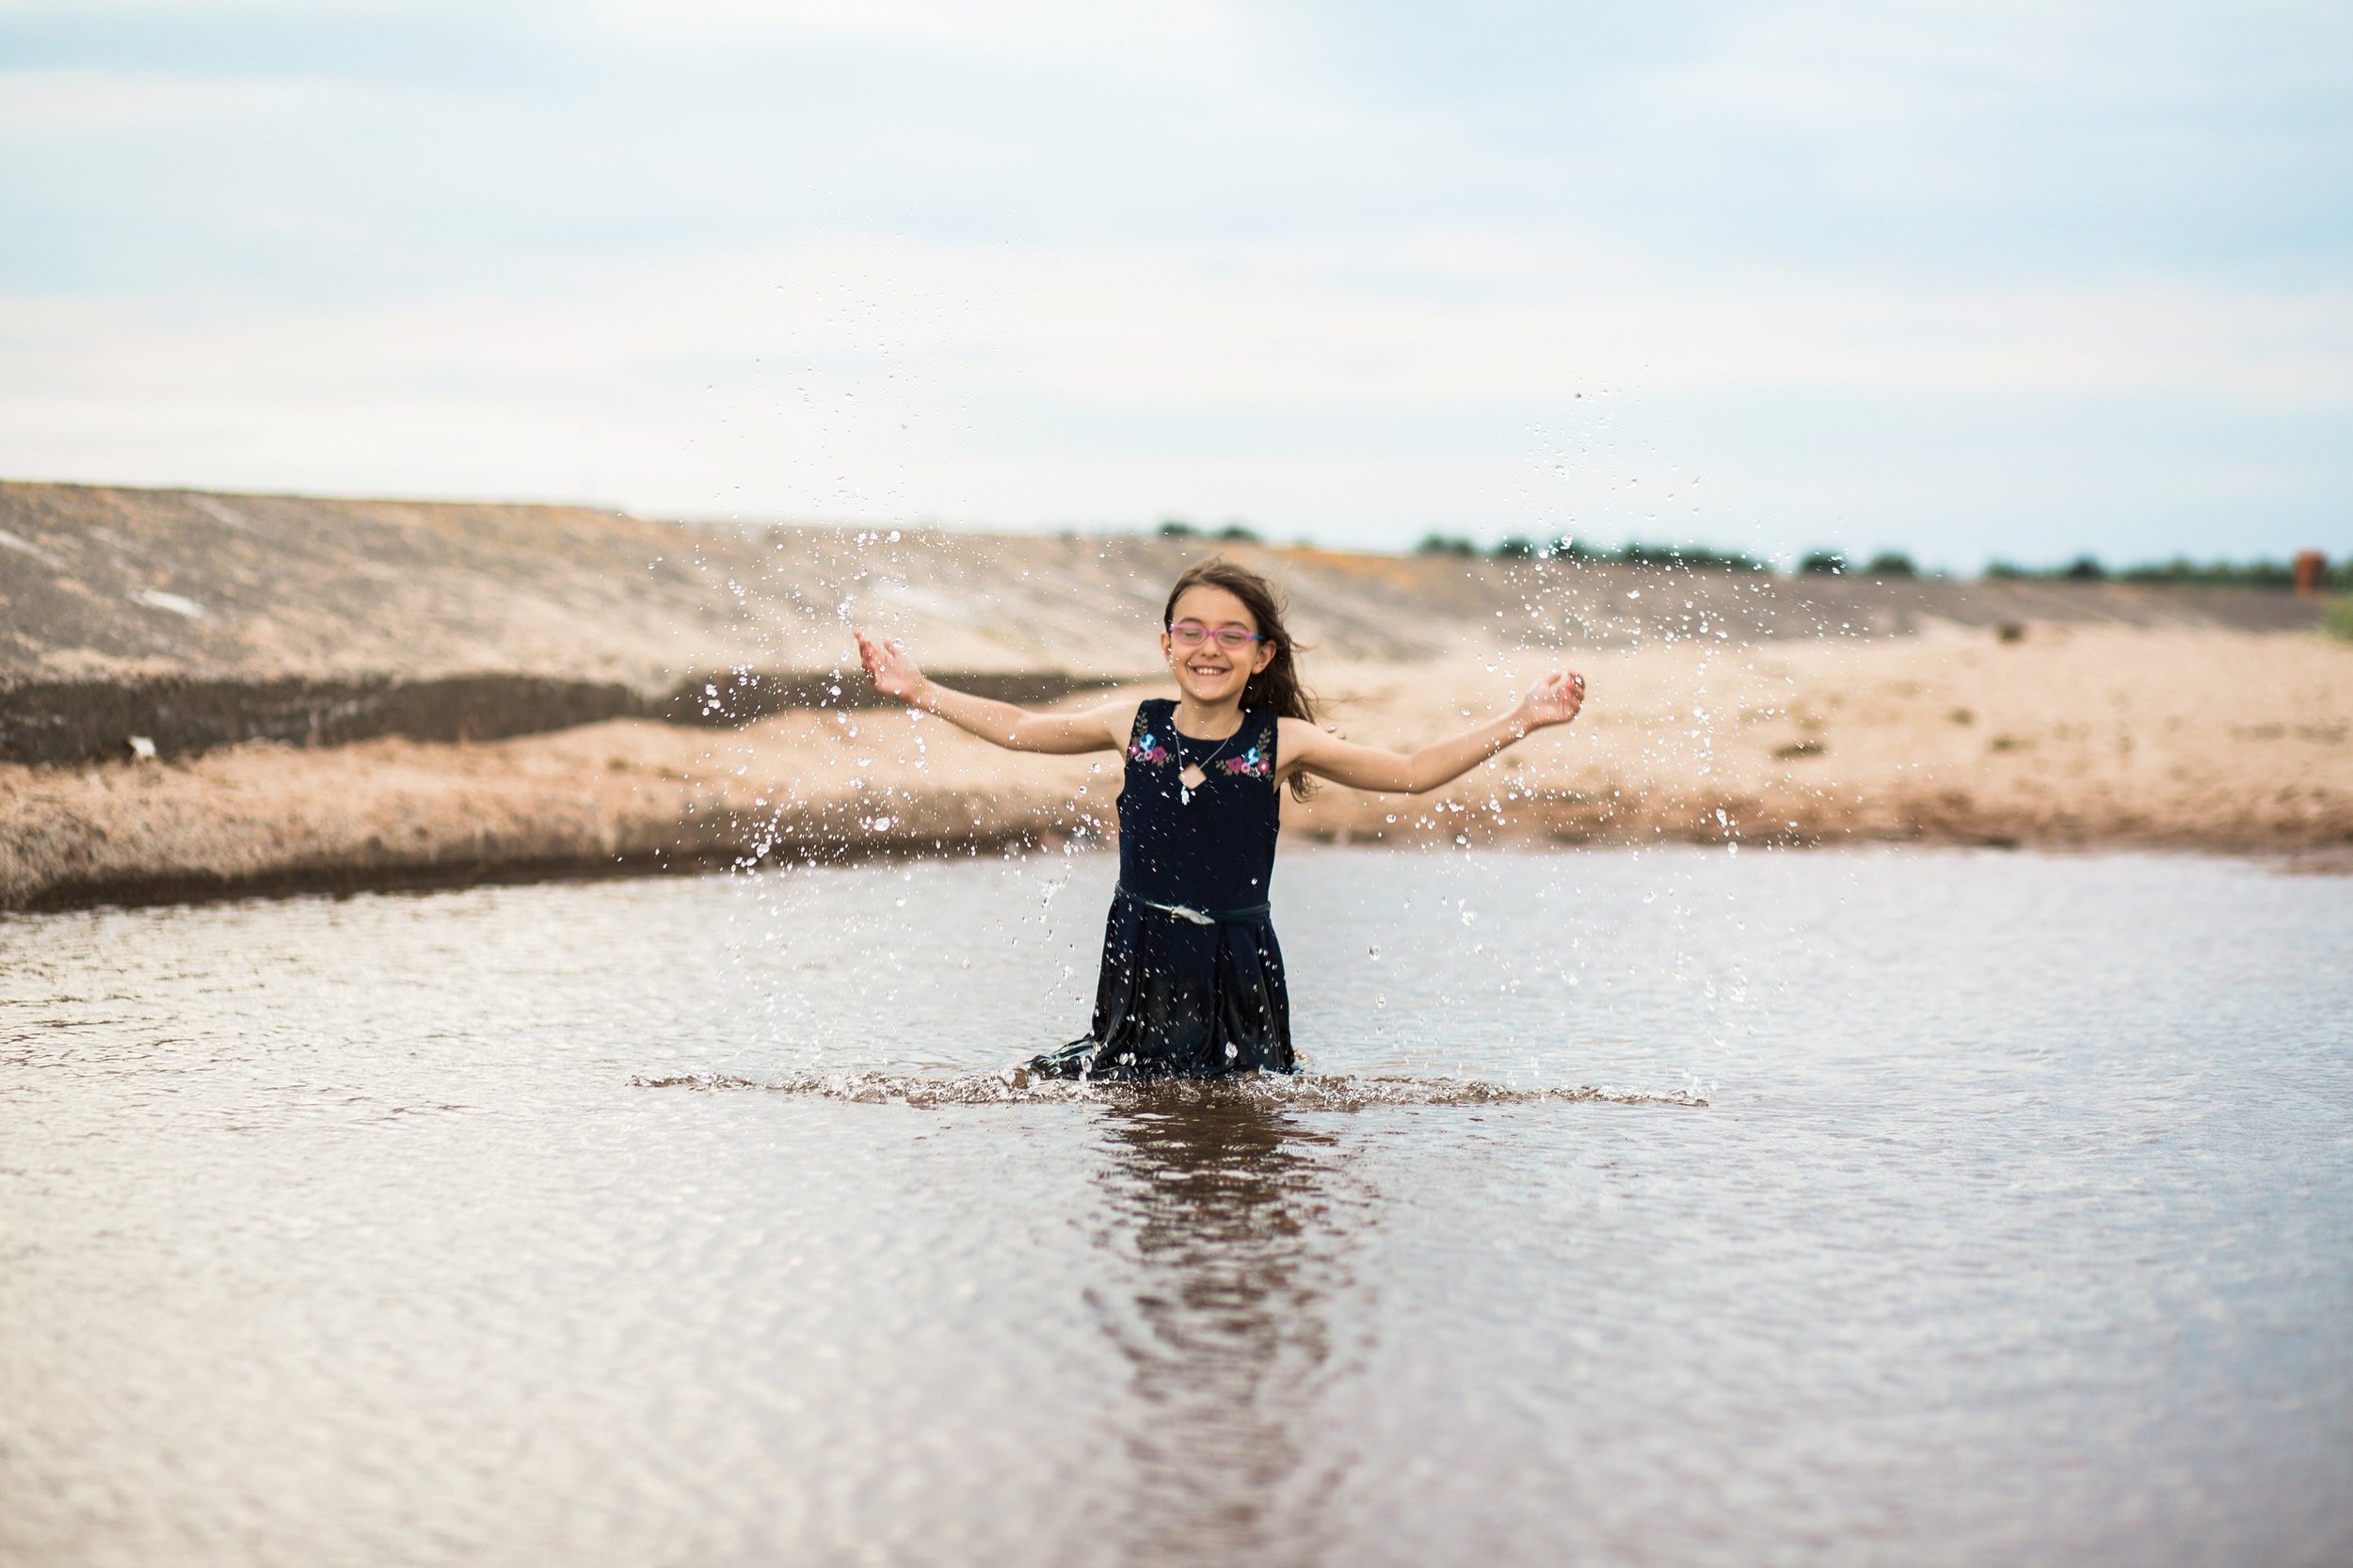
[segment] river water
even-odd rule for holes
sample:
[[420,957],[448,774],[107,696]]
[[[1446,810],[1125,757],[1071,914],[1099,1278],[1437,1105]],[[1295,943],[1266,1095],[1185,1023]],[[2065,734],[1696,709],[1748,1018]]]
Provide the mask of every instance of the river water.
[[1544,855],[1286,854],[1274,893],[1308,1079],[1247,1092],[1017,1093],[990,1073],[1082,1030],[1112,863],[1099,854],[0,920],[0,1560],[12,1564],[2338,1563],[2353,1560],[2353,882],[2209,858],[1716,850]]

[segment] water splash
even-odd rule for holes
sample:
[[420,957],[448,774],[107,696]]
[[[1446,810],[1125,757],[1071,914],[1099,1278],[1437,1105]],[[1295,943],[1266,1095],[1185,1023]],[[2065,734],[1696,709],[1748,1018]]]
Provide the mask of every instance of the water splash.
[[1105,1103],[1127,1108],[1243,1102],[1289,1110],[1352,1112],[1378,1106],[1452,1107],[1585,1103],[1703,1109],[1709,1101],[1688,1092],[1645,1093],[1593,1087],[1522,1087],[1467,1079],[1302,1074],[1148,1083],[1094,1083],[1032,1080],[1017,1069],[1003,1073],[947,1077],[873,1072],[803,1074],[768,1082],[725,1073],[630,1078],[630,1087],[705,1091],[756,1090],[863,1104],[898,1104],[920,1108],[986,1104]]

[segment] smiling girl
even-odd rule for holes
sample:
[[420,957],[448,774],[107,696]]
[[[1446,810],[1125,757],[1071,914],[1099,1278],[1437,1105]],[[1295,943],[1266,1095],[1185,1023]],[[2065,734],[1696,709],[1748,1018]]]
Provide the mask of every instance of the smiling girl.
[[1109,917],[1092,1026],[1088,1035],[1030,1063],[1030,1071],[1063,1079],[1128,1080],[1295,1071],[1283,967],[1267,904],[1283,786],[1304,798],[1313,776],[1360,790],[1414,794],[1436,790],[1538,728],[1573,720],[1585,694],[1582,676],[1556,672],[1536,684],[1509,714],[1405,755],[1349,743],[1318,727],[1276,594],[1260,575],[1215,558],[1189,568],[1171,589],[1161,619],[1160,649],[1181,694],[1178,699],[1125,699],[1082,712],[1046,714],[941,687],[927,680],[899,644],[856,633],[864,669],[879,691],[1009,750],[1065,754],[1123,749],[1127,760],[1119,809],[1120,879]]

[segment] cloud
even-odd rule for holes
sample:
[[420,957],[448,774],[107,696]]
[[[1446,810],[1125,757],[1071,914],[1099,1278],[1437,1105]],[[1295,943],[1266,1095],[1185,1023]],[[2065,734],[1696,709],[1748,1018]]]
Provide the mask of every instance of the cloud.
[[[0,8],[14,72],[0,79],[0,211],[24,238],[0,267],[0,472],[437,493],[595,495],[658,511],[938,517],[1013,523],[1191,511],[1392,540],[1431,525],[1533,528],[1570,509],[1632,530],[1840,515],[1902,543],[1906,528],[1991,538],[2004,518],[2176,518],[2261,507],[2298,528],[2335,494],[2353,361],[2342,104],[2327,15],[2267,12],[2238,27],[2206,8],[1686,5],[1666,10],[1175,7],[607,1],[592,8],[159,8],[85,24],[86,8]],[[1692,467],[1706,472],[1707,514],[1657,510],[1641,486]]]
[[92,70],[0,71],[0,141],[17,142],[27,152],[54,151],[61,139],[249,125],[267,122],[302,123],[334,107],[344,89],[331,82],[271,77],[246,78],[193,77]]
[[979,52],[1056,56],[1193,45],[1233,38],[1241,26],[1237,8],[1206,0],[1173,0],[1150,5],[1108,3],[1104,0],[596,0],[585,9],[596,24],[625,34],[655,36],[684,46],[728,46],[749,39],[774,40],[803,37],[849,37]]
[[[1791,277],[1700,291],[1645,282],[1639,257],[1474,232],[1421,239],[1381,257],[1330,245],[1033,249],[843,238],[572,275],[533,292],[292,311],[243,306],[197,318],[180,302],[136,313],[75,299],[0,301],[16,376],[0,418],[0,471],[89,472],[154,482],[591,497],[660,512],[935,519],[1016,525],[1191,512],[1403,542],[1427,525],[1543,529],[1577,517],[1615,532],[1721,530],[1734,518],[1836,514],[1891,536],[1959,501],[2017,517],[2085,503],[2068,462],[2125,496],[2212,495],[2229,455],[2155,452],[2125,476],[2112,452],[2136,419],[2177,427],[2217,407],[2329,424],[2353,413],[2353,303],[2344,293],[2266,296],[2183,290],[1869,294]],[[1664,479],[1706,470],[1708,514],[1657,513]],[[2253,493],[2295,496],[2275,455],[2235,470]],[[1839,421],[1874,429],[1868,447],[1823,459]],[[2085,428],[2104,452],[2057,450],[2035,428]],[[1905,408],[1935,410],[1933,430],[1887,424]],[[1780,448],[1755,446],[1750,432],[1779,424]],[[150,466],[128,470],[108,450],[140,451]],[[1984,462],[1989,437],[2022,460]]]

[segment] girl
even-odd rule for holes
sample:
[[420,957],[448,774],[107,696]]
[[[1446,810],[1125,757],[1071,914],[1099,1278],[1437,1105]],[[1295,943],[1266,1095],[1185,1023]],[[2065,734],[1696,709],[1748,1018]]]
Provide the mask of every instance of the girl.
[[1120,882],[1110,913],[1090,1034],[1030,1063],[1032,1072],[1064,1079],[1127,1080],[1295,1071],[1283,968],[1267,904],[1283,785],[1304,799],[1312,775],[1360,790],[1420,794],[1441,787],[1539,728],[1570,722],[1582,705],[1582,676],[1556,672],[1535,685],[1509,715],[1404,755],[1349,743],[1318,727],[1274,591],[1258,574],[1219,558],[1193,566],[1177,580],[1163,609],[1160,648],[1181,695],[1178,699],[1124,699],[1078,713],[1039,713],[930,683],[896,640],[879,643],[856,631],[863,668],[879,691],[1009,750],[1068,754],[1124,748],[1127,762],[1119,809]]

